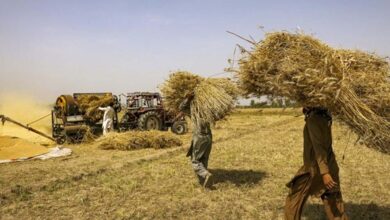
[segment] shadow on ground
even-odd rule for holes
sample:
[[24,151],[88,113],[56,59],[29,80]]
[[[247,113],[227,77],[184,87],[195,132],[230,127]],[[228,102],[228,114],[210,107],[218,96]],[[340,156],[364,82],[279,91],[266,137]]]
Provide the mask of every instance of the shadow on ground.
[[[390,206],[379,206],[373,203],[368,204],[364,204],[346,203],[345,206],[348,217],[352,220],[383,220],[390,219]],[[311,220],[327,220],[322,204],[307,204],[303,212],[302,217]]]
[[259,183],[260,181],[266,177],[266,173],[262,171],[244,170],[234,170],[216,169],[212,169],[214,170],[210,170],[213,174],[215,179],[214,180],[214,184],[228,182],[233,184],[236,186],[251,185]]

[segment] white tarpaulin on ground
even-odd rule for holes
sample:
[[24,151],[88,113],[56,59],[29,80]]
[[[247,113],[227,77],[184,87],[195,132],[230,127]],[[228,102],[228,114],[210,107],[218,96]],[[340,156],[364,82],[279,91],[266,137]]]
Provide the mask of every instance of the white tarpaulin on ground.
[[52,158],[67,156],[71,155],[72,154],[72,150],[68,148],[61,148],[60,146],[56,146],[58,147],[50,148],[48,153],[47,153],[32,157],[24,157],[13,159],[4,160],[0,160],[0,163],[5,163],[23,161],[37,159],[44,160]]

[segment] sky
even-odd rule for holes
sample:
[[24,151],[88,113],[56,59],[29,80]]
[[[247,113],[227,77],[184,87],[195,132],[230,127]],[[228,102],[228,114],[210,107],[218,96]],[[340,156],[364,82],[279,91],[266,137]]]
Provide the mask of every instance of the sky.
[[[172,71],[185,70],[204,76],[209,76],[223,72],[225,67],[229,67],[227,60],[234,57],[236,44],[249,47],[245,42],[225,31],[230,31],[246,37],[251,36],[257,40],[261,40],[265,32],[285,30],[292,31],[301,30],[318,38],[334,47],[358,49],[376,53],[382,56],[390,56],[390,1],[332,0],[305,1],[301,0],[282,1],[240,0],[164,0],[121,1],[117,0],[104,1],[98,0],[0,0],[0,95],[12,92],[25,93],[46,101],[54,101],[60,94],[71,94],[75,92],[112,92],[116,94],[137,91],[158,91],[158,87]],[[217,76],[231,77],[231,74],[221,74]]]

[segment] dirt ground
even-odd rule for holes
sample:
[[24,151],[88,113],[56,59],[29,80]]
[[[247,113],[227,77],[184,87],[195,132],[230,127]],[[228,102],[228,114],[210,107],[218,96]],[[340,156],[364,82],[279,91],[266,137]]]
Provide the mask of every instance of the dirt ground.
[[[198,184],[185,154],[190,140],[190,134],[183,136],[185,147],[158,150],[152,149],[129,151],[108,151],[100,150],[92,144],[66,146],[74,151],[73,156],[44,161],[32,161],[7,164],[0,164],[0,219],[282,219],[284,200],[288,191],[285,185],[302,164],[302,130],[304,122],[299,110],[269,110],[248,109],[237,111],[224,121],[217,123],[213,130],[214,142],[209,165],[216,178],[215,190],[205,191]],[[357,137],[345,127],[336,122],[333,128],[334,147],[340,168],[341,185],[348,215],[352,219],[390,219],[390,156],[382,154],[358,144],[353,145]],[[304,219],[325,219],[320,200],[316,198],[310,198],[303,214]],[[1,127],[0,135],[22,132]],[[21,133],[22,138],[28,138],[30,134]]]

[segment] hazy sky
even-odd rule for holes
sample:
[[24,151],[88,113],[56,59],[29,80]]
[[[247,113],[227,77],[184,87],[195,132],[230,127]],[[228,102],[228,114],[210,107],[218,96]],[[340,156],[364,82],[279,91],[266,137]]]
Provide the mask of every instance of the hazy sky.
[[60,0],[0,0],[0,94],[14,91],[25,92],[52,102],[60,94],[79,92],[110,91],[116,93],[136,91],[157,91],[156,87],[166,79],[170,71],[186,70],[206,76],[221,72],[228,66],[227,59],[232,58],[236,42],[245,45],[240,39],[226,33],[229,30],[244,36],[252,35],[256,39],[261,39],[263,32],[257,26],[264,26],[266,31],[301,29],[308,33],[313,33],[319,38],[332,46],[348,48],[356,48],[377,53],[384,56],[390,55],[390,1],[330,0],[317,1],[305,0],[277,1],[213,0],[195,1],[174,0],[156,1],[141,0],[137,1]]

